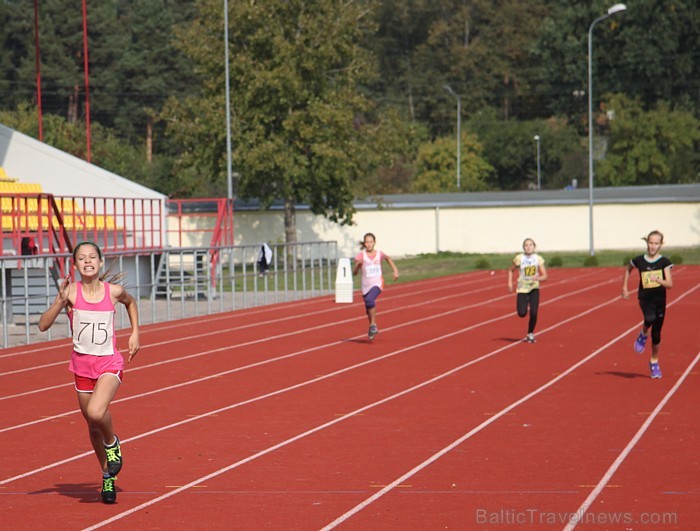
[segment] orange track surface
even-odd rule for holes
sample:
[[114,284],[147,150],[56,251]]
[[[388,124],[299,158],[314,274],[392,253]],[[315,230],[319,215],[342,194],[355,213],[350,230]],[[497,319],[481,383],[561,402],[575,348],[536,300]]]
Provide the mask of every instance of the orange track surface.
[[[700,418],[696,412],[700,399],[700,266],[675,266],[660,357],[663,379],[649,379],[646,354],[638,355],[631,349],[642,319],[636,301],[619,299],[622,269],[549,269],[550,280],[543,285],[536,344],[522,343],[527,324],[515,314],[515,295],[507,293],[505,273],[479,272],[420,282],[389,284],[378,301],[379,334],[372,344],[366,338],[366,319],[357,292],[354,305],[336,304],[330,297],[142,327],[142,350],[130,366],[111,409],[125,458],[115,506],[99,502],[100,475],[67,368],[69,348],[66,340],[0,351],[0,522],[22,529],[354,529],[589,529],[691,529],[700,519]],[[127,339],[121,331],[118,342],[123,350]]]

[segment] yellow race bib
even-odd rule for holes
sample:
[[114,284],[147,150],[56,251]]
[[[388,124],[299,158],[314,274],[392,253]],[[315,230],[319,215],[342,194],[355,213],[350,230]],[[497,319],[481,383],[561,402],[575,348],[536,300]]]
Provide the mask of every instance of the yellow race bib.
[[642,285],[643,289],[648,289],[653,288],[660,287],[660,284],[656,281],[651,279],[652,275],[658,278],[661,278],[663,273],[657,270],[658,271],[645,271],[641,272],[641,277]]

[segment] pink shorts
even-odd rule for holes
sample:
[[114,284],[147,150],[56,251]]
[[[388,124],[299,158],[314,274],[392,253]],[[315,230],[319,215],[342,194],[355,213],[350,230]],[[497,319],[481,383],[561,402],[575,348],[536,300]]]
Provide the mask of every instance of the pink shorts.
[[[75,387],[78,392],[92,393],[99,378],[92,378],[76,375],[75,376]],[[100,377],[109,374],[116,376],[121,383],[123,376],[123,371],[109,370],[103,373]]]

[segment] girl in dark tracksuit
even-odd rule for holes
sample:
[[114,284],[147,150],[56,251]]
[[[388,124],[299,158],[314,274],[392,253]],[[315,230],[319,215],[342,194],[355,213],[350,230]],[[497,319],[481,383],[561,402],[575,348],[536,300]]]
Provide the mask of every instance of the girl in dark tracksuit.
[[636,268],[639,272],[638,297],[639,304],[643,314],[643,326],[634,344],[635,352],[643,353],[651,329],[652,351],[649,364],[650,368],[651,378],[658,379],[663,377],[658,363],[659,348],[666,307],[666,290],[673,286],[671,270],[673,265],[669,259],[659,253],[663,242],[663,234],[656,230],[649,233],[645,240],[647,244],[647,253],[633,258],[625,269],[622,288],[622,298],[629,299],[628,282],[631,271]]

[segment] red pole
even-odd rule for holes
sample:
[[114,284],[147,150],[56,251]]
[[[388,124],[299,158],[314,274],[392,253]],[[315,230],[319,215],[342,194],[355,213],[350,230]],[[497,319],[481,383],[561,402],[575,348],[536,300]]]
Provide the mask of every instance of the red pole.
[[85,102],[86,124],[86,158],[88,162],[91,162],[91,144],[90,121],[90,106],[89,87],[88,44],[87,21],[87,9],[86,0],[82,0],[83,29],[84,51],[84,65],[85,87]]
[[38,0],[34,0],[34,18],[35,40],[35,52],[36,74],[37,97],[38,111],[38,126],[39,140],[43,142],[43,126],[42,103],[41,83],[40,64],[39,30],[38,19]]

